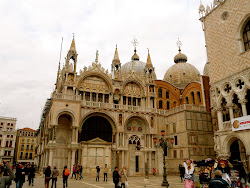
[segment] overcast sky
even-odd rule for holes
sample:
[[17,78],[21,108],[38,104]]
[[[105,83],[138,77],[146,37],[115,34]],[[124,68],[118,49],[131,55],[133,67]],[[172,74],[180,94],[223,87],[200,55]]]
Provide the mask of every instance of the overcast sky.
[[[176,43],[179,37],[183,44],[182,50],[188,57],[188,62],[194,65],[202,74],[206,59],[205,40],[199,19],[198,8],[201,0],[73,0],[69,1],[61,0],[0,0],[0,7],[0,101],[0,116],[17,117],[17,128],[29,127],[34,129],[38,129],[42,108],[53,90],[56,79],[61,41],[62,36],[64,38],[62,52],[62,64],[72,41],[72,33],[75,33],[76,48],[78,55],[77,71],[91,64],[95,59],[96,50],[99,50],[99,60],[104,68],[110,70],[116,43],[118,47],[118,52],[122,64],[129,62],[133,53],[133,47],[131,42],[135,35],[139,43],[137,50],[140,60],[145,62],[147,57],[147,48],[149,48],[152,61],[158,79],[163,79],[164,75],[168,68],[174,64],[173,59],[178,51]],[[212,0],[202,0],[204,5],[211,4]]]

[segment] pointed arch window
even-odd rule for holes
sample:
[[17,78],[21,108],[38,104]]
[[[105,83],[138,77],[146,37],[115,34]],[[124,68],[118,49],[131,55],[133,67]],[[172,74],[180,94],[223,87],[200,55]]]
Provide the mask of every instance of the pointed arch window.
[[189,104],[189,98],[187,97],[184,99],[186,100],[186,104]]
[[197,93],[199,103],[201,103],[201,95],[199,91]]
[[166,91],[166,98],[169,99],[169,91]]
[[249,50],[250,48],[250,20],[249,20],[246,25],[243,31],[243,41],[245,49],[245,51]]

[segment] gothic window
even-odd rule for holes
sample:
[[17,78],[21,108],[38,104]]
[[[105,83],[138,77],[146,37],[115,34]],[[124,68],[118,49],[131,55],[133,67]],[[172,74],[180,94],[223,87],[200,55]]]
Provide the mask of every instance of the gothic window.
[[169,91],[166,91],[166,98],[169,99]]
[[128,97],[128,105],[131,105],[131,97]]
[[250,20],[249,20],[246,25],[243,31],[243,41],[245,49],[245,51],[249,50],[250,48]]
[[234,93],[233,102],[233,110],[234,118],[237,118],[242,116],[242,108],[240,103],[239,102],[238,96],[235,94]]
[[90,101],[90,92],[86,92],[85,95],[85,99],[86,101]]
[[138,106],[141,106],[141,99],[139,97],[138,102]]
[[133,106],[136,106],[136,98],[133,98]]
[[162,89],[158,89],[158,97],[161,98],[162,98]]
[[103,102],[103,94],[99,93],[98,96],[98,102]]
[[189,104],[189,100],[187,96],[185,99],[186,100],[186,104]]
[[92,101],[96,101],[96,93],[92,93]]
[[109,103],[109,94],[105,94],[105,101],[103,102],[108,103]]
[[194,92],[191,92],[191,95],[193,104],[195,104],[195,101]]
[[123,105],[126,105],[126,96],[123,96]]
[[162,101],[160,99],[159,103],[159,107],[161,110],[162,106]]
[[167,101],[167,110],[171,109],[170,108],[170,103],[171,102]]

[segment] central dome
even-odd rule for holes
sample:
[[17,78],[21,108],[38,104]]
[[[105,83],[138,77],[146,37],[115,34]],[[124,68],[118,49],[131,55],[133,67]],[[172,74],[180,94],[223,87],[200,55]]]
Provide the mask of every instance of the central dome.
[[189,83],[194,82],[200,82],[200,72],[192,65],[188,63],[186,63],[187,61],[187,56],[184,54],[179,50],[179,53],[175,56],[174,61],[176,64],[171,66],[167,71],[165,74],[164,79],[166,81],[181,89],[185,88]]
[[146,65],[146,63],[137,60],[135,61],[131,60],[133,61],[128,62],[123,65],[122,65],[121,69],[121,73],[123,78],[127,78],[128,77],[134,72],[135,74],[138,78],[142,78],[142,80],[145,76],[144,69]]

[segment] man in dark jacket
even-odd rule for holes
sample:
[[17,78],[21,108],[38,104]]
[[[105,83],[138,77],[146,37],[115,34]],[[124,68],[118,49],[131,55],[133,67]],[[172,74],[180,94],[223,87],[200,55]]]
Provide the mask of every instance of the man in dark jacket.
[[16,171],[16,187],[18,188],[22,188],[23,184],[25,181],[25,170],[23,165],[21,164],[17,166]]
[[222,172],[220,170],[216,170],[215,172],[215,176],[209,183],[209,188],[228,188],[229,186],[229,185],[226,181],[222,179]]
[[115,167],[115,169],[113,173],[113,181],[115,185],[115,188],[118,188],[118,185],[120,176],[118,172],[118,167]]
[[[13,180],[15,176],[9,164],[6,165],[1,163],[0,166],[0,188],[6,188],[8,184],[9,186],[12,180]],[[6,173],[10,174],[7,176],[3,176],[4,170],[5,170],[4,165],[6,168]]]

